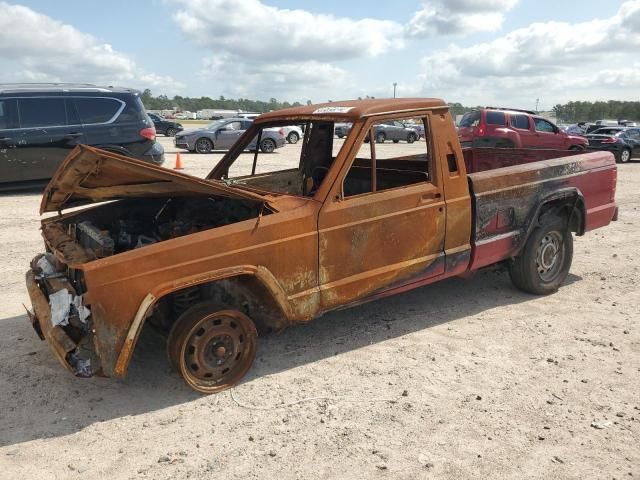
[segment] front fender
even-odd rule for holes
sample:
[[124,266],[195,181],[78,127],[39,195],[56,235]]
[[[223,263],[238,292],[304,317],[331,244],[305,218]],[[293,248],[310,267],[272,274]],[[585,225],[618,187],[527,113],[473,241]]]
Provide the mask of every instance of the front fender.
[[[160,298],[177,291],[198,285],[245,275],[255,276],[269,292],[287,320],[294,318],[291,306],[284,291],[273,275],[267,268],[259,266],[244,265],[241,266],[223,269],[156,285],[154,289],[147,294],[139,306],[121,345],[117,352],[117,359],[112,369],[114,376],[121,377],[125,375],[145,320],[150,316],[154,306]],[[107,364],[107,371],[111,370]],[[105,368],[104,359],[102,368]]]

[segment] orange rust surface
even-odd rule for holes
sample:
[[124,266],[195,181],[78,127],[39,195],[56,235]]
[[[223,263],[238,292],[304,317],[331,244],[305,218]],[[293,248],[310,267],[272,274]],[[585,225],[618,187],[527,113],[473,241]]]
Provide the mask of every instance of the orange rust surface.
[[[433,281],[466,271],[472,252],[473,227],[479,220],[472,218],[472,200],[463,156],[451,117],[444,102],[433,98],[337,102],[270,113],[259,117],[256,124],[285,119],[307,119],[327,107],[348,107],[346,113],[322,113],[323,117],[353,122],[353,128],[317,192],[310,198],[233,189],[218,180],[236,152],[232,149],[205,181],[86,147],[65,162],[50,184],[42,203],[44,211],[109,199],[191,194],[220,195],[271,205],[271,214],[171,239],[101,259],[84,262],[77,261],[80,254],[67,246],[61,255],[82,270],[87,288],[85,297],[91,309],[96,332],[96,345],[106,375],[123,375],[127,368],[121,361],[116,371],[115,365],[124,348],[124,357],[134,348],[132,323],[141,305],[147,294],[158,298],[190,286],[243,274],[257,278],[282,311],[282,325],[310,320],[325,311]],[[424,117],[430,132],[430,181],[344,199],[343,183],[360,145],[373,123],[385,118],[405,118]],[[508,174],[499,170],[474,174],[473,182],[479,193],[499,194],[501,188],[511,189],[506,202],[512,201],[521,183],[523,189],[536,182],[536,163],[514,167]],[[550,176],[539,181],[576,174],[580,170],[610,166],[610,159],[593,154],[543,162]],[[45,234],[49,247],[55,250],[65,233]],[[43,221],[46,233],[54,219]],[[250,129],[245,135],[255,135]]]

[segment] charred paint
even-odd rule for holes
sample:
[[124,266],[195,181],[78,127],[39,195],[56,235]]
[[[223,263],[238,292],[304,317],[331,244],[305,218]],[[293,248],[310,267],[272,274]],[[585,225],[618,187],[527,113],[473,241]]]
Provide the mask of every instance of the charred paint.
[[[579,191],[584,201],[585,231],[607,224],[615,214],[615,165],[610,154],[595,153],[528,163],[534,155],[515,151],[491,153],[463,153],[445,103],[434,98],[335,102],[326,106],[344,108],[337,111],[312,106],[265,114],[255,121],[253,129],[269,124],[300,123],[312,119],[353,122],[353,127],[320,186],[310,198],[266,191],[260,186],[277,184],[280,180],[233,189],[220,180],[239,152],[233,147],[204,181],[88,147],[78,147],[55,174],[44,195],[41,210],[50,211],[107,200],[117,201],[42,220],[43,236],[48,250],[64,265],[60,272],[76,287],[91,309],[91,335],[73,339],[64,328],[51,328],[47,286],[36,281],[33,270],[27,274],[27,286],[35,312],[32,316],[62,364],[73,371],[67,360],[68,353],[90,341],[106,376],[124,376],[143,322],[161,308],[163,301],[186,291],[238,302],[239,306],[268,314],[264,325],[274,329],[308,321],[326,311],[408,290],[508,258],[516,252],[541,202],[551,197]],[[430,136],[429,152],[432,168],[426,182],[345,198],[342,184],[372,123],[389,118],[424,117]],[[95,232],[122,233],[116,225],[126,211],[137,211],[141,220],[152,211],[157,219],[171,201],[209,199],[228,214],[222,222],[202,228],[186,228],[140,248],[128,247],[101,259],[91,248],[83,247],[73,226],[85,220],[96,222]],[[492,165],[493,169],[466,175],[465,160],[472,171]],[[244,135],[253,136],[256,130],[249,129]],[[495,169],[508,162],[513,166]]]

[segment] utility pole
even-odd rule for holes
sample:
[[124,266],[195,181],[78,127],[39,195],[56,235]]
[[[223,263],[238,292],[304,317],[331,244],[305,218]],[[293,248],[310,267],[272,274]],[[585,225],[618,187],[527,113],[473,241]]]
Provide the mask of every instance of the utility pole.
[[393,84],[393,98],[396,98],[396,90],[397,84],[395,81]]
[[539,98],[537,98],[536,101],[536,109],[535,107],[536,113],[538,113],[539,109],[538,111],[539,102]]

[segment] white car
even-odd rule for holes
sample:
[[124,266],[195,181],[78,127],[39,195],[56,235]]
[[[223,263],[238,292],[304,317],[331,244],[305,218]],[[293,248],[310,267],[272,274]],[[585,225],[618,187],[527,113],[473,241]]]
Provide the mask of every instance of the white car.
[[301,138],[304,136],[303,132],[301,128],[297,126],[285,126],[283,128],[285,137],[288,143],[292,144],[296,144],[299,140]]

